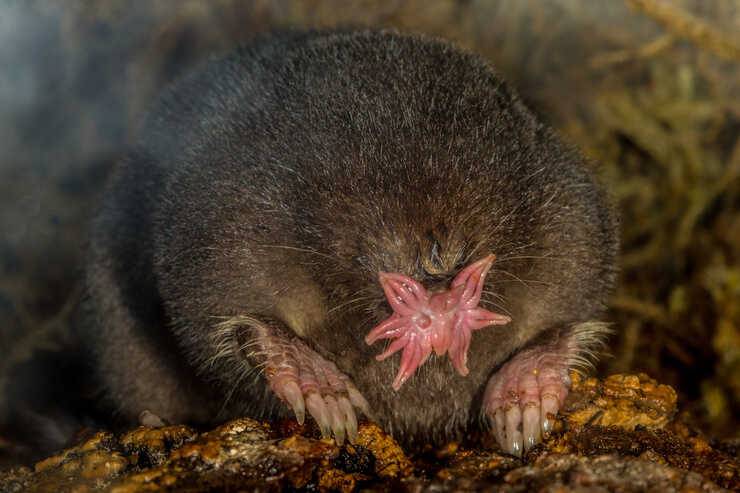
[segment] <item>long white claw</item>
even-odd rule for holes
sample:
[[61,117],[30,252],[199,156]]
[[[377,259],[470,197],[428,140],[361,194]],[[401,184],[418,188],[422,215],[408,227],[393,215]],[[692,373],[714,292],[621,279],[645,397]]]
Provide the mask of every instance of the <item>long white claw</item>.
[[357,389],[350,385],[346,385],[347,393],[351,403],[356,407],[362,411],[365,416],[372,419],[372,415],[369,404]]
[[540,417],[540,410],[539,406],[533,403],[525,405],[525,406],[522,418],[522,431],[525,451],[531,448],[535,445],[540,442],[541,436],[540,430],[541,426]]
[[358,426],[355,413],[351,403],[346,397],[343,396],[338,399],[339,410],[343,412],[346,419],[345,424],[348,439],[351,444],[356,442],[358,431]]
[[343,446],[345,435],[344,420],[345,422],[344,415],[340,410],[336,400],[332,395],[328,395],[323,398],[326,403],[330,418],[331,426],[337,446]]
[[502,449],[506,450],[506,425],[504,412],[502,408],[498,408],[495,413],[495,428],[496,438],[498,442]]
[[305,405],[302,393],[297,383],[291,380],[282,388],[282,396],[287,402],[293,410],[295,414],[298,423],[302,425],[305,419]]
[[511,447],[509,453],[517,457],[521,458],[523,453],[523,443],[522,434],[520,430],[515,430],[512,434],[510,441]]
[[520,457],[522,452],[522,434],[518,427],[521,423],[521,412],[518,405],[512,405],[506,412],[506,445],[505,449],[509,453]]
[[552,429],[555,417],[558,411],[559,405],[557,397],[547,394],[541,397],[541,421],[543,434],[549,433]]
[[323,438],[327,438],[331,436],[331,424],[328,410],[323,398],[318,394],[316,392],[309,394],[305,401],[307,409],[318,425]]

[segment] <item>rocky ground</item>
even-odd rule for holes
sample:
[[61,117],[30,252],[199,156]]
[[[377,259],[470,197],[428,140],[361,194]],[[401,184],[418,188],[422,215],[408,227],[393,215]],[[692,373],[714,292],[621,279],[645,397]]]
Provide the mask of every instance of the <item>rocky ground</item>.
[[478,437],[409,455],[391,438],[372,423],[362,423],[356,443],[338,447],[330,440],[319,438],[316,428],[288,423],[271,425],[246,418],[234,420],[210,431],[200,432],[181,424],[159,428],[140,427],[121,434],[93,430],[77,445],[28,467],[15,468],[0,474],[0,491],[72,492],[105,491],[124,493],[144,491],[279,491],[290,489],[309,491],[452,491],[493,489],[506,492],[547,491],[695,492],[740,490],[740,459],[737,443],[710,442],[685,425],[676,409],[676,391],[643,375],[614,375],[603,380],[574,378],[574,389],[563,414],[551,436],[520,459],[500,453],[491,441]]

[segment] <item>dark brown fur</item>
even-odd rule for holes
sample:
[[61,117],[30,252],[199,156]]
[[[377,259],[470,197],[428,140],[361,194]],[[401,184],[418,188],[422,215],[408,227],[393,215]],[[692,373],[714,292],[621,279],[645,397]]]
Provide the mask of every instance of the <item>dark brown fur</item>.
[[[88,335],[108,395],[123,416],[133,420],[144,408],[172,421],[211,422],[239,414],[262,416],[289,415],[286,407],[269,392],[252,359],[229,345],[229,320],[244,315],[278,321],[345,372],[365,395],[383,425],[399,437],[429,439],[456,434],[478,416],[479,399],[489,377],[513,353],[525,345],[570,334],[577,325],[599,319],[614,279],[615,221],[602,192],[579,155],[565,145],[527,109],[483,60],[439,41],[384,32],[290,34],[268,38],[211,63],[171,88],[148,116],[139,142],[117,169],[94,228],[88,279],[94,322]],[[432,359],[396,393],[389,388],[399,360],[376,362],[379,347],[368,347],[363,339],[371,327],[390,313],[377,280],[378,271],[404,272],[428,286],[445,286],[461,267],[492,252],[499,257],[488,277],[482,305],[513,317],[509,325],[484,329],[473,334],[467,378],[456,374],[446,358]]]

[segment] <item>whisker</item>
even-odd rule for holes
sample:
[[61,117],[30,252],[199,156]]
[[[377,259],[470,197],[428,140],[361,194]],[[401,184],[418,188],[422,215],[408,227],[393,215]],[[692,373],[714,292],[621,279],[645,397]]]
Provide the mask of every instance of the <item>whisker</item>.
[[218,412],[217,415],[221,416],[226,409],[228,404],[243,380],[247,378],[251,372],[251,368],[244,368],[235,382],[233,386],[232,386]]
[[334,260],[336,259],[336,257],[325,253],[320,252],[316,250],[308,248],[304,248],[287,245],[258,244],[257,246],[263,248],[269,248],[282,249],[302,252],[311,254]]
[[359,303],[373,299],[373,298],[366,296],[362,297],[359,297],[351,299],[348,301],[337,305],[328,310],[326,314],[330,314],[342,308],[350,306]]
[[528,283],[542,284],[548,286],[554,285],[551,283],[535,279],[523,279],[508,271],[500,269],[496,269],[492,268],[490,272],[498,272],[510,276],[514,280],[499,280],[496,282],[500,284],[510,282],[519,282],[523,284],[527,289],[531,289],[531,287]]
[[525,200],[520,200],[518,204],[503,218],[499,222],[492,230],[492,233],[496,233],[514,216],[521,206],[525,204]]
[[505,314],[511,316],[511,312],[504,306],[498,303],[494,302],[493,301],[481,298],[481,301],[486,304],[496,308]]
[[484,294],[495,297],[503,302],[507,302],[507,301],[506,297],[505,297],[499,293],[493,291],[487,290],[482,290],[481,294]]
[[497,264],[504,263],[511,260],[533,259],[542,260],[550,260],[571,261],[571,257],[544,255],[540,256],[534,255],[525,255],[527,256],[522,256],[504,257],[500,259],[497,258],[496,262]]
[[496,281],[500,284],[519,282],[531,289],[531,287],[526,283],[539,284],[549,287],[555,285],[549,282],[533,279],[523,279],[517,278],[515,279],[511,279],[505,280],[507,279]]

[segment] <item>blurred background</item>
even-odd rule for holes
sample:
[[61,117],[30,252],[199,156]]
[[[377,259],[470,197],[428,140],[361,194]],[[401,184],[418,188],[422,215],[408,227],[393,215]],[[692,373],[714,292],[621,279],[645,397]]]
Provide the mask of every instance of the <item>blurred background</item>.
[[740,437],[740,111],[740,4],[737,0],[466,0],[371,1],[351,0],[212,0],[104,1],[0,0],[0,458],[14,448],[13,431],[3,427],[13,412],[7,403],[20,395],[31,400],[53,395],[57,403],[73,399],[76,390],[61,375],[82,370],[68,352],[74,345],[75,310],[83,294],[80,281],[87,225],[110,167],[123,152],[144,112],[161,88],[199,62],[272,29],[292,27],[381,26],[445,37],[485,56],[541,116],[594,160],[622,216],[621,280],[610,306],[615,333],[597,371],[602,375],[618,372],[643,372],[676,388],[685,417],[711,437]]

